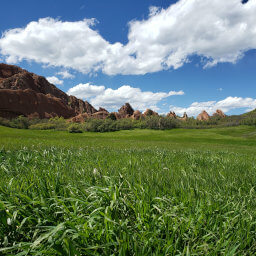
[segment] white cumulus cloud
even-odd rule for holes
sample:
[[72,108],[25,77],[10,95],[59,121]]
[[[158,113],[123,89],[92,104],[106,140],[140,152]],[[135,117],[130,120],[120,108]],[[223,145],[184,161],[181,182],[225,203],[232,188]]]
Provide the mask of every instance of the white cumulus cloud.
[[62,77],[64,79],[70,78],[71,79],[75,77],[75,76],[66,70],[58,72],[55,74],[58,75]]
[[73,95],[79,98],[89,100],[92,105],[96,107],[104,107],[110,110],[116,110],[121,107],[124,103],[129,102],[133,108],[143,111],[147,108],[150,108],[154,110],[158,110],[157,104],[162,100],[168,97],[176,95],[182,95],[185,93],[182,91],[171,91],[167,93],[165,92],[159,92],[143,91],[139,88],[135,88],[128,85],[124,85],[116,89],[106,88],[102,86],[91,85],[89,82],[85,84],[79,84],[68,90],[68,95]]
[[229,96],[223,100],[219,101],[195,102],[193,103],[188,107],[184,107],[170,106],[170,110],[175,112],[180,115],[184,113],[185,112],[190,116],[195,116],[197,115],[204,110],[206,110],[209,114],[213,114],[217,109],[221,109],[224,113],[230,112],[228,111],[236,109],[244,108],[246,112],[252,110],[256,108],[256,99],[251,98],[233,97]]
[[92,85],[89,83],[83,84],[81,83],[71,88],[67,91],[67,94],[75,96],[79,98],[84,99],[94,97],[98,95],[103,93],[105,90],[105,86],[102,86]]
[[46,77],[47,80],[51,83],[55,85],[63,85],[63,81],[58,78],[54,76],[50,76],[52,77]]
[[129,23],[128,41],[125,45],[119,42],[112,44],[103,38],[94,27],[95,19],[85,19],[80,21],[68,22],[50,18],[44,18],[29,23],[26,27],[13,29],[4,32],[0,41],[0,50],[6,61],[12,63],[16,63],[22,60],[32,60],[41,63],[68,68],[72,68],[84,73],[88,73],[101,71],[107,75],[124,74],[143,74],[171,68],[177,69],[189,61],[190,56],[195,55],[202,56],[204,67],[210,67],[222,62],[235,63],[247,50],[256,49],[256,0],[251,0],[244,4],[239,0],[180,0],[176,3],[171,5],[166,9],[150,7],[149,16],[144,20],[136,20]]

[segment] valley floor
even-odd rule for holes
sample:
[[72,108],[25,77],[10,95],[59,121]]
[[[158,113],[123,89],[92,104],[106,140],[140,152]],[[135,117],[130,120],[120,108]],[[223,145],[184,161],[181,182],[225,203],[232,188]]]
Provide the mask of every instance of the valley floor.
[[0,255],[256,255],[256,193],[255,189],[256,179],[256,128],[244,126],[226,128],[198,130],[175,129],[166,131],[142,130],[133,130],[108,133],[93,133],[71,134],[65,131],[50,131],[22,130],[0,127]]

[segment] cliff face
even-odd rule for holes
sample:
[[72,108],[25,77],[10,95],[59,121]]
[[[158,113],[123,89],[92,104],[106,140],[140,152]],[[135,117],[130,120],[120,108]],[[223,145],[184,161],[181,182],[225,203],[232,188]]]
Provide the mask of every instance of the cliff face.
[[22,115],[27,116],[33,118],[33,117],[42,118],[49,118],[59,116],[66,118],[70,117],[75,116],[75,111],[71,108],[66,105],[60,98],[57,98],[49,94],[46,95],[42,93],[38,93],[30,89],[20,90],[22,89],[14,90],[6,89],[2,89],[0,92],[0,116],[7,118],[13,118]]
[[0,116],[7,118],[13,118],[19,115],[30,116],[33,114],[33,116],[41,118],[47,118],[57,116],[61,116],[65,118],[70,118],[82,113],[92,114],[98,111],[87,102],[85,102],[73,96],[69,96],[52,84],[47,81],[44,77],[31,73],[16,66],[4,64],[0,64]]
[[31,73],[16,66],[4,64],[0,64],[0,89],[8,89],[15,90],[22,89],[20,90],[30,89],[38,93],[47,94],[49,94],[57,98],[58,98],[62,99],[67,105],[69,96],[65,93],[52,84],[47,81],[44,77]]

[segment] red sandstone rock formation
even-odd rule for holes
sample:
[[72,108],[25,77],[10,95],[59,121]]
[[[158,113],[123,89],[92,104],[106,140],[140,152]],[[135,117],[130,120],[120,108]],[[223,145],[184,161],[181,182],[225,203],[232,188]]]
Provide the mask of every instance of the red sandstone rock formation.
[[[126,104],[122,106],[118,111],[118,114],[119,112],[121,118],[127,118],[132,116],[134,112],[134,111],[130,104],[128,103],[124,103]],[[119,119],[118,117],[117,119]]]
[[70,119],[69,118],[69,122],[82,123],[84,123],[87,119],[91,118],[91,115],[86,113],[81,113],[83,114],[80,114]]
[[175,112],[170,111],[167,115],[167,117],[170,117],[176,119],[177,117],[175,113]]
[[13,90],[22,89],[20,90],[30,89],[38,93],[47,94],[49,94],[57,98],[59,98],[63,100],[66,105],[68,102],[68,95],[62,91],[52,84],[49,83],[44,77],[31,73],[16,66],[4,64],[0,64],[0,89],[9,89]]
[[204,110],[205,111],[203,111],[197,116],[197,120],[202,121],[208,121],[210,118],[209,114]]
[[147,110],[143,113],[143,116],[158,116],[158,113],[153,111],[154,110],[149,109],[145,109]]
[[108,117],[109,113],[105,111],[101,111],[97,112],[93,114],[92,115],[93,118],[100,119],[106,119]]
[[217,109],[215,113],[214,112],[213,116],[217,117],[215,116],[223,118],[226,117],[226,116],[222,110],[218,109]]
[[84,102],[83,100],[79,99],[78,99],[74,96],[69,96],[69,101],[68,105],[73,109],[75,110],[76,114],[86,113],[91,114],[93,114],[97,112],[97,111],[91,104],[86,101]]
[[135,110],[137,111],[134,111],[133,115],[130,117],[135,120],[140,120],[143,115],[142,114],[139,110]]
[[[12,118],[21,115],[28,116],[31,118],[36,117],[45,118],[53,116],[64,116],[62,117],[67,118],[84,113],[92,114],[98,112],[92,105],[73,96],[69,96],[52,84],[47,81],[44,77],[31,73],[16,66],[4,64],[0,64],[0,116],[8,118]],[[6,97],[14,102],[8,102],[3,98]],[[46,105],[50,103],[50,107]],[[28,105],[30,106],[28,110]]]
[[38,93],[30,89],[20,90],[0,89],[0,116],[7,118],[13,118],[22,115],[30,117],[48,118],[57,116],[61,116],[65,118],[69,118],[75,115],[75,111],[64,103],[62,100],[51,95],[47,95],[40,93]]
[[122,117],[120,113],[116,112],[112,112],[111,114],[110,112],[110,116],[112,114],[115,116],[116,120],[123,118]]
[[99,112],[103,112],[110,113],[104,108],[100,107],[98,111]]
[[184,112],[183,117],[179,118],[179,119],[183,121],[187,121],[188,120],[188,116],[186,112]]

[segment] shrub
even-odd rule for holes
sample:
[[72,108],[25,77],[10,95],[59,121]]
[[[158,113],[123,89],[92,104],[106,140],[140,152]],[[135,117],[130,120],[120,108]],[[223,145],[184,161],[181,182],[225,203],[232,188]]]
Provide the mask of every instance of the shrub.
[[68,132],[71,133],[82,133],[83,132],[82,129],[81,125],[77,124],[78,123],[75,123],[71,124],[68,128]]
[[1,118],[0,116],[0,125],[1,125],[14,128],[23,129],[28,129],[28,128],[30,124],[30,122],[28,118],[21,115],[21,116],[18,117],[10,120],[5,118]]
[[69,124],[63,117],[53,117],[55,118],[50,118],[48,121],[48,123],[55,125],[55,129],[60,130],[66,130],[68,128]]
[[131,119],[119,119],[121,120],[117,120],[116,127],[117,125],[117,130],[128,130],[133,129],[133,120]]
[[7,127],[11,127],[10,121],[11,123],[11,121],[7,119],[0,117],[0,125],[7,126]]

